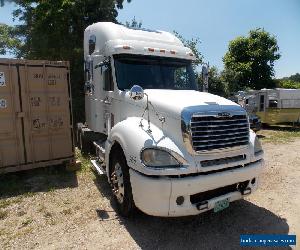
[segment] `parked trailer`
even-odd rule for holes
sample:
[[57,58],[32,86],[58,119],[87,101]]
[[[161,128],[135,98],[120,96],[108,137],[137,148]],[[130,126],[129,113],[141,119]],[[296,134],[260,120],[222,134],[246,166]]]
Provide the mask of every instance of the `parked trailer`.
[[291,122],[299,122],[300,116],[300,89],[289,89],[277,88],[275,89],[265,89],[254,91],[254,90],[244,93],[244,97],[240,98],[242,100],[242,104],[249,113],[253,113],[260,117],[262,122],[270,125]]
[[74,160],[74,151],[72,127],[71,96],[69,78],[69,62],[8,59],[0,59],[0,173],[10,172],[53,165],[64,164],[73,164]]

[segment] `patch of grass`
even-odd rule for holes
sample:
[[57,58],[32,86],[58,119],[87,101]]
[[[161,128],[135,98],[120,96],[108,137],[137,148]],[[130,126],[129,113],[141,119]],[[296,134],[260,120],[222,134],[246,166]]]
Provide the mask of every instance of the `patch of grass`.
[[33,222],[33,219],[29,218],[28,218],[22,222],[22,227],[26,227],[27,226]]
[[50,213],[52,212],[45,212],[44,215],[44,217],[48,218],[52,218],[54,216]]
[[50,187],[48,190],[48,192],[52,192],[51,193],[55,192],[56,189],[54,187]]
[[20,218],[21,217],[25,215],[27,213],[25,211],[21,210],[22,211],[18,211],[17,214]]
[[23,193],[23,197],[32,197],[36,194],[32,192],[28,192],[24,194]]
[[22,201],[22,197],[17,197],[13,199],[6,199],[0,200],[0,209],[3,209],[9,207],[11,205],[16,204]]
[[4,220],[8,215],[8,211],[4,210],[0,210],[0,220]]
[[3,208],[5,208],[11,205],[12,203],[12,201],[10,200],[0,200],[0,209]]
[[75,155],[76,159],[80,161],[81,163],[81,169],[78,171],[82,173],[89,172],[91,171],[91,167],[90,156],[86,156],[82,155],[80,150],[77,147],[75,150]]
[[73,203],[69,200],[67,199],[62,202],[66,205]]
[[45,212],[44,215],[45,219],[46,218],[48,224],[52,225],[56,225],[57,223],[57,221],[54,215],[53,213],[52,215],[52,213],[48,211],[49,212]]
[[5,236],[7,234],[5,230],[4,229],[0,229],[0,237],[3,236]]
[[62,210],[61,214],[62,213],[64,215],[68,215],[72,214],[72,210],[73,209],[70,208]]
[[291,130],[279,129],[275,129],[277,130],[263,130],[258,132],[258,135],[260,135],[263,142],[270,143],[278,144],[279,143],[287,143],[295,140],[295,139],[300,137],[300,131],[299,129]]

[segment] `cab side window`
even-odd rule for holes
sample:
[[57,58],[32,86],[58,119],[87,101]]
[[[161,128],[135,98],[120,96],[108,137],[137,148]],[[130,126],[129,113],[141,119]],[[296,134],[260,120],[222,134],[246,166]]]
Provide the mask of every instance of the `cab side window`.
[[91,35],[89,39],[89,55],[91,55],[95,50],[96,41],[96,37],[95,35]]
[[113,81],[112,76],[112,71],[110,67],[108,68],[104,71],[104,88],[102,88],[106,91],[113,91],[114,89]]

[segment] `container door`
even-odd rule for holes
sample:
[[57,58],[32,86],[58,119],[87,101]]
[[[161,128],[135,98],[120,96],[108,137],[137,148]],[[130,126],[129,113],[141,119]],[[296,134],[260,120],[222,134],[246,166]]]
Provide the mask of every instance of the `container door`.
[[9,60],[1,60],[0,63],[0,173],[1,171],[1,167],[5,167],[23,164],[26,162],[26,151],[24,147],[24,126],[23,128],[24,123],[23,119],[24,119],[23,107],[22,99],[21,101],[20,82],[18,77],[18,73],[19,69],[18,66],[10,64]]
[[24,105],[24,109],[26,116],[24,121],[25,139],[27,158],[27,163],[34,163],[38,162],[65,158],[73,156],[73,149],[70,110],[70,104],[68,77],[69,73],[67,67],[59,67],[33,62],[20,67],[20,77],[22,84],[22,97]]

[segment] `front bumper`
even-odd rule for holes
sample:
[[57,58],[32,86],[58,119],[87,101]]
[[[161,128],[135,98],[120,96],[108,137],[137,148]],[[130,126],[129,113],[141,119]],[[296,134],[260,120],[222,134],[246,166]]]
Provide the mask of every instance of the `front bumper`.
[[[247,188],[251,188],[251,193],[257,189],[258,185],[258,177],[262,170],[263,164],[263,160],[260,160],[245,167],[219,172],[213,174],[193,176],[180,177],[168,177],[160,176],[150,177],[142,174],[134,170],[130,169],[130,179],[132,188],[133,198],[136,206],[142,211],[147,214],[156,216],[171,217],[194,215],[213,209],[216,202],[228,198],[230,202],[243,198],[244,195],[239,191],[234,191],[206,200],[206,208],[201,210],[197,209],[197,204],[191,201],[190,197],[193,195],[211,190],[215,190],[221,187],[224,187],[250,180]],[[176,200],[178,196],[183,196],[184,200],[183,204],[177,205]],[[252,178],[256,179],[255,183],[251,184]]]

